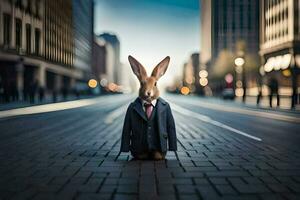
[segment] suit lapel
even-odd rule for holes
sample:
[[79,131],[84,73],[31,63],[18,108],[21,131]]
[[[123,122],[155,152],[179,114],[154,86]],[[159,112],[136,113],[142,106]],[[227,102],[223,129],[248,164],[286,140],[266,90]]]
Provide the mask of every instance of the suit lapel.
[[166,107],[166,103],[162,98],[158,98],[157,103],[157,110],[156,110],[158,114],[158,116],[159,116],[161,112],[165,111]]
[[145,120],[147,121],[147,117],[146,114],[143,109],[141,101],[138,97],[134,102],[134,108],[139,115]]
[[[141,101],[138,97],[134,102],[134,107],[133,107],[140,116],[146,121],[148,120],[146,114],[143,109]],[[156,107],[157,108],[155,108],[158,115],[158,120],[160,117],[160,113],[161,113],[166,110],[166,103],[162,98],[158,98],[157,100]]]

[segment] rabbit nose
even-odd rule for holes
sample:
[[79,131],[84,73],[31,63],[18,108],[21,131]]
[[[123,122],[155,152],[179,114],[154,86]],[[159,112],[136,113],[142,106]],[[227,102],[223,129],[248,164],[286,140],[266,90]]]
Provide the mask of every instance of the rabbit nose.
[[151,94],[151,92],[147,92],[147,95],[150,96]]

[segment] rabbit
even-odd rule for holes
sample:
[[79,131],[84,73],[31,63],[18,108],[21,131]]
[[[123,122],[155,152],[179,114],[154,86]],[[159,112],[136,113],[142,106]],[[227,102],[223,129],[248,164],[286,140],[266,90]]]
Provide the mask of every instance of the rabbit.
[[136,59],[129,55],[128,59],[133,72],[137,77],[140,83],[139,96],[129,105],[127,109],[123,127],[120,152],[130,152],[134,159],[148,159],[161,160],[165,159],[167,151],[177,151],[177,141],[175,123],[170,106],[166,101],[159,96],[159,91],[157,86],[157,82],[165,73],[168,67],[171,58],[168,56],[161,61],[153,70],[151,76],[148,76],[144,67]]

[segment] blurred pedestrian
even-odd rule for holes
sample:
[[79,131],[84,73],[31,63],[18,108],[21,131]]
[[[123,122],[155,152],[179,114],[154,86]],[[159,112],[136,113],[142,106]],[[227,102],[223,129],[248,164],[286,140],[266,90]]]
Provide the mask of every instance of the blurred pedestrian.
[[62,91],[63,99],[66,100],[67,99],[68,91],[67,87],[65,86],[63,86]]
[[256,104],[258,107],[260,105],[260,101],[262,96],[262,90],[260,86],[259,88],[258,91],[259,89],[257,97]]
[[1,75],[0,77],[0,103],[4,102],[4,86]]
[[17,87],[16,83],[14,80],[12,83],[12,101],[17,101],[19,98]]
[[258,93],[256,101],[256,105],[259,106],[260,104],[260,103],[262,96],[262,85],[263,85],[262,81],[262,77],[260,76],[258,76],[256,80],[257,85],[258,89]]
[[35,80],[34,80],[30,83],[29,90],[29,96],[30,102],[31,104],[35,103],[35,97],[38,85],[38,82]]
[[39,101],[42,102],[44,101],[45,91],[43,86],[39,86],[39,91],[38,89],[39,97]]
[[272,78],[269,83],[270,93],[269,98],[269,102],[271,109],[272,107],[272,103],[273,95],[276,95],[277,99],[277,105],[279,108],[280,102],[280,98],[278,90],[279,89],[278,82],[275,78]]
[[54,104],[56,101],[57,103],[57,92],[54,88],[53,92],[53,96],[52,96]]
[[78,89],[76,87],[75,90],[74,90],[76,98],[79,99],[80,97],[80,93]]

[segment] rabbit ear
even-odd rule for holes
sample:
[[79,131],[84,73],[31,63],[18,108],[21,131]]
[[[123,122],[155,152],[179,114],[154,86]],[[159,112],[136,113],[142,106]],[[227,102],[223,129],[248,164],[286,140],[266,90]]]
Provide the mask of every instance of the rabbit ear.
[[157,80],[162,76],[164,75],[168,67],[170,61],[170,57],[168,56],[162,60],[153,70],[151,76],[154,76]]
[[138,78],[140,81],[144,80],[147,76],[147,74],[145,68],[133,57],[129,55],[128,58],[129,62],[134,73]]

